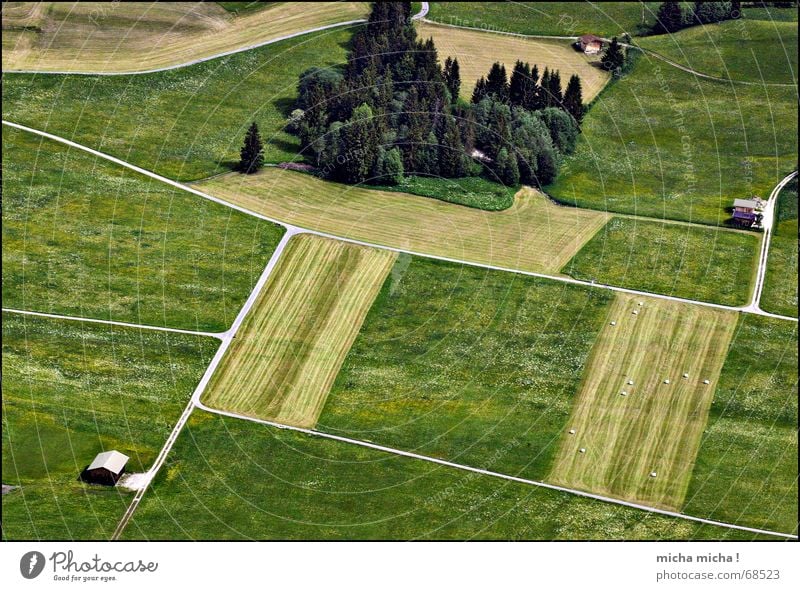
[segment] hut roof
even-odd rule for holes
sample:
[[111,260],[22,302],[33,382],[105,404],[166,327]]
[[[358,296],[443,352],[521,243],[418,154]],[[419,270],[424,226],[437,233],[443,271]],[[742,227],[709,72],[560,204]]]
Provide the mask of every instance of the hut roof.
[[738,198],[734,200],[734,207],[749,208],[754,209],[758,207],[758,203],[754,200],[746,199],[738,199]]
[[110,450],[110,451],[99,453],[88,467],[88,470],[92,470],[100,468],[104,468],[115,474],[121,473],[129,459],[129,457],[115,450]]

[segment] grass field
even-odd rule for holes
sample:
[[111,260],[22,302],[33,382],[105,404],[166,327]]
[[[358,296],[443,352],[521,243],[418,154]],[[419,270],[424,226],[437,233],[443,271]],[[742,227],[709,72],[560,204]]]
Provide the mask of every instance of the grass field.
[[339,374],[321,416],[318,429],[506,473],[541,479],[547,474],[591,348],[602,326],[611,296],[608,291],[594,290],[552,281],[401,255],[369,314]]
[[441,62],[450,56],[459,60],[461,80],[461,96],[469,101],[477,79],[487,75],[492,64],[497,61],[504,63],[509,75],[518,59],[538,65],[541,73],[546,67],[560,71],[564,87],[572,74],[577,74],[581,77],[584,102],[589,102],[598,94],[609,80],[609,75],[591,63],[598,61],[596,57],[591,58],[573,49],[568,40],[551,40],[531,39],[480,32],[426,23],[417,23],[418,34],[423,38],[433,37]]
[[458,206],[427,198],[325,182],[310,175],[277,169],[266,169],[255,175],[225,175],[199,183],[197,187],[215,196],[257,212],[311,229],[422,253],[532,271],[557,272],[608,219],[603,213],[557,206],[539,194],[527,189],[522,191],[512,207],[500,212],[489,212]]
[[560,448],[548,480],[555,483],[654,506],[676,510],[682,506],[714,391],[735,327],[736,313],[647,298],[618,294],[606,318],[607,322],[594,347],[568,425],[562,433]]
[[170,71],[144,75],[99,77],[93,76],[45,76],[3,73],[3,118],[60,135],[177,180],[197,179],[228,171],[239,158],[239,152],[247,126],[255,119],[266,144],[264,153],[267,162],[290,161],[298,157],[299,144],[296,138],[283,130],[296,96],[296,86],[300,74],[312,65],[322,67],[343,63],[352,29],[346,28],[310,34],[215,60]]
[[659,3],[653,2],[642,3],[622,2],[595,3],[563,2],[515,2],[511,3],[489,2],[432,2],[427,19],[442,23],[532,35],[578,36],[589,33],[610,37],[627,31],[634,35],[640,29],[643,16],[647,27],[655,23],[655,14]]
[[692,27],[674,34],[648,37],[637,40],[638,45],[663,55],[676,62],[702,73],[723,78],[761,83],[796,83],[798,67],[798,36],[797,23],[745,19],[711,25]]
[[720,378],[710,411],[708,425],[702,439],[684,510],[690,514],[756,527],[798,534],[798,455],[797,438],[798,336],[796,323],[742,314]]
[[[438,199],[446,202],[475,208],[488,211],[500,211],[510,208],[514,203],[514,198],[519,188],[504,185],[487,179],[481,176],[475,176],[459,178],[432,177],[415,175],[416,176],[405,176],[398,185],[376,187],[385,191],[399,192]],[[365,185],[364,188],[372,188]]]
[[292,237],[273,273],[216,372],[203,397],[203,402],[213,407],[251,416],[309,428],[315,425],[331,386],[346,354],[396,257],[394,252],[367,248],[310,235]]
[[760,304],[762,309],[784,315],[797,317],[798,313],[798,206],[797,177],[786,185],[779,195],[776,210],[776,223],[773,227],[768,257],[764,288]]
[[9,11],[3,6],[2,69],[43,70],[66,72],[129,72],[168,67],[242,48],[313,28],[367,17],[368,3],[343,2],[277,3],[260,10],[247,10],[232,14],[216,3],[166,3],[138,2],[88,3],[48,3],[38,8],[12,7]]
[[[797,159],[797,96],[794,88],[733,85],[698,79],[654,58],[642,56],[631,73],[608,88],[583,121],[583,130],[576,152],[568,157],[556,182],[547,189],[556,198],[581,207],[721,225],[730,218],[729,210],[735,197],[767,196],[779,180],[795,167]],[[745,52],[759,44],[744,44],[742,48]]]
[[278,227],[160,183],[88,154],[27,133],[3,127],[3,226],[2,231],[3,303],[5,307],[199,330],[227,330],[250,292],[284,231]]
[[394,540],[533,539],[754,539],[753,534],[696,524],[562,493],[499,480],[337,442],[274,429],[246,421],[229,419],[195,411],[151,489],[145,496],[122,538],[130,540],[216,539],[345,540],[388,539]]
[[595,280],[601,283],[692,299],[730,305],[745,305],[752,290],[753,277],[758,256],[759,240],[757,235],[727,230],[628,218],[615,217],[583,247],[562,271],[578,279]]
[[131,457],[126,470],[139,473],[150,466],[189,399],[191,392],[219,343],[214,339],[30,317],[3,313],[3,443],[2,464],[3,484],[20,487],[2,496],[3,540],[56,540],[109,539],[133,495],[120,489],[84,484],[76,479],[98,452],[114,448]]

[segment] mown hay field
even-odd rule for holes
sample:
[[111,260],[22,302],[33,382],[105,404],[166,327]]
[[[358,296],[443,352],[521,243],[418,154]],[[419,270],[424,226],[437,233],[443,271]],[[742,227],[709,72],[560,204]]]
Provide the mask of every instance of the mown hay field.
[[216,372],[203,397],[203,402],[215,408],[302,427],[313,427],[344,358],[396,257],[394,252],[368,248],[311,235],[292,237],[277,266]]
[[364,18],[368,11],[367,3],[343,2],[276,3],[262,10],[247,12],[240,16],[233,15],[216,3],[92,2],[58,3],[52,2],[28,9],[24,6],[3,7],[3,28],[2,61],[3,69],[58,71],[63,72],[130,72],[168,67],[238,49],[317,27]]
[[775,223],[773,227],[768,256],[764,288],[760,302],[761,308],[767,311],[788,316],[798,316],[798,205],[797,176],[783,188],[778,197]]
[[310,175],[270,167],[254,175],[224,175],[196,184],[197,188],[235,204],[274,218],[306,228],[415,252],[531,271],[556,273],[609,219],[605,213],[558,206],[536,191],[525,188],[518,194],[513,206],[501,212],[489,212],[455,205],[428,198],[327,182]]
[[660,300],[619,294],[610,309],[606,324],[594,346],[568,425],[562,435],[561,445],[548,481],[562,485],[668,509],[680,510],[684,499],[717,381],[736,325],[736,313]]
[[598,94],[611,77],[596,65],[598,57],[591,58],[573,49],[569,40],[529,39],[489,32],[484,32],[420,22],[417,26],[419,36],[425,39],[433,37],[441,62],[449,56],[458,59],[462,84],[460,94],[469,101],[477,79],[487,74],[492,64],[497,61],[504,64],[509,76],[517,60],[527,61],[538,66],[541,74],[547,66],[550,70],[560,70],[563,89],[572,74],[578,74],[581,78],[584,102],[589,102]]

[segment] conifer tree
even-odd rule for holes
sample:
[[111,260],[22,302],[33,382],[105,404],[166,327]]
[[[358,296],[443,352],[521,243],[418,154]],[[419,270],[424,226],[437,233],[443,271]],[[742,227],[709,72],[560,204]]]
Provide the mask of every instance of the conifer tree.
[[502,147],[498,154],[495,165],[495,172],[500,180],[507,186],[514,186],[518,185],[520,180],[519,171],[515,155],[509,152],[508,148]]
[[508,80],[505,66],[496,61],[492,66],[486,79],[486,92],[488,96],[493,96],[498,100],[502,102],[507,102],[508,98]]
[[540,95],[539,100],[540,104],[540,108],[546,108],[552,105],[549,96],[550,83],[550,79],[551,75],[548,68],[546,66],[541,79],[539,87],[539,91]]
[[562,101],[563,100],[560,74],[559,70],[551,73],[548,88],[549,106],[557,107],[561,107]]
[[487,84],[485,79],[486,78],[482,77],[477,80],[472,96],[471,101],[474,105],[482,101],[487,95]]
[[445,84],[450,94],[452,103],[457,102],[461,86],[460,71],[460,67],[457,59],[453,59],[448,57],[445,62],[443,73]]
[[602,58],[601,67],[605,70],[618,73],[624,64],[625,56],[621,47],[618,42],[617,37],[613,37],[611,42]]
[[243,145],[240,152],[240,161],[238,167],[238,171],[248,174],[253,174],[262,168],[264,163],[263,154],[263,146],[257,124],[253,122],[246,133]]
[[515,65],[512,74],[509,85],[509,104],[516,106],[524,106],[526,96],[531,78],[531,73],[529,64],[518,60]]
[[652,31],[657,34],[674,32],[680,30],[683,26],[683,12],[679,1],[665,1],[659,7],[656,17],[656,22]]
[[580,123],[583,117],[585,108],[583,104],[581,82],[579,77],[574,73],[570,78],[563,99],[563,109],[574,118],[576,122]]

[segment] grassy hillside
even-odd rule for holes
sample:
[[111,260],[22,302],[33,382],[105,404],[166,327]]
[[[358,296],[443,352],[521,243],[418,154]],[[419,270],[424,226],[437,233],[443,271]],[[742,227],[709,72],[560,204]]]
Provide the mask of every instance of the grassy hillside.
[[192,180],[227,171],[239,159],[239,151],[247,126],[256,120],[266,143],[265,157],[268,162],[282,162],[296,158],[300,143],[283,129],[295,97],[298,76],[310,66],[326,67],[344,62],[350,30],[337,29],[295,38],[258,49],[171,71],[145,75],[104,77],[68,76],[3,75],[3,118],[55,133],[175,179]]
[[723,369],[711,408],[708,424],[704,433],[684,509],[686,513],[727,522],[797,534],[798,500],[797,393],[798,377],[797,323],[741,314],[735,336]]
[[367,17],[368,4],[356,2],[262,3],[232,3],[240,6],[224,6],[211,2],[189,3],[116,2],[106,3],[78,3],[48,2],[27,11],[20,7],[3,8],[3,69],[72,72],[130,72],[169,67],[254,45],[314,28]]
[[583,121],[583,132],[575,154],[568,157],[559,177],[549,190],[556,198],[582,207],[720,225],[730,218],[729,210],[734,198],[755,195],[766,197],[777,182],[797,164],[797,97],[794,88],[733,85],[699,79],[653,58],[642,56],[629,75],[608,88]]
[[753,234],[693,226],[615,217],[583,247],[561,271],[575,278],[662,294],[729,305],[745,305],[751,293],[759,245],[758,237]]
[[307,228],[345,237],[422,253],[531,271],[556,272],[605,224],[607,216],[601,212],[561,207],[534,190],[522,189],[510,208],[497,212],[483,211],[410,195],[324,181],[311,175],[269,167],[254,175],[223,175],[198,184],[203,191],[256,212]]
[[798,207],[797,176],[779,193],[776,211],[776,218],[771,239],[764,288],[760,304],[762,309],[775,313],[796,317],[798,313]]
[[7,307],[199,330],[226,330],[245,301],[282,234],[281,228],[147,178],[89,154],[31,134],[3,127],[3,305]]
[[655,22],[655,13],[659,3],[655,2],[644,3],[644,11],[641,3],[623,2],[586,3],[578,2],[432,2],[427,19],[442,23],[533,35],[552,35],[577,36],[588,33],[611,37],[627,31],[634,34],[641,29],[642,17],[648,26]]
[[554,491],[503,481],[342,443],[269,428],[246,421],[226,419],[195,410],[151,490],[143,500],[123,536],[127,540],[294,539],[330,540],[597,539],[755,539],[754,535],[651,514]]
[[400,257],[367,318],[335,382],[317,426],[321,430],[424,453],[475,466],[538,479],[546,475],[578,387],[587,356],[600,329],[612,296],[606,291],[581,288],[561,283],[405,256]]
[[133,495],[118,488],[82,484],[76,478],[100,451],[115,449],[129,456],[127,472],[142,472],[150,466],[174,426],[219,342],[214,339],[30,317],[3,313],[3,447],[2,460],[3,484],[19,487],[2,496],[3,540],[66,540],[109,539]]
[[637,40],[638,45],[663,55],[676,62],[702,73],[723,78],[761,83],[796,83],[798,68],[798,32],[796,23],[744,19],[704,26],[692,27],[674,34],[649,37]]

